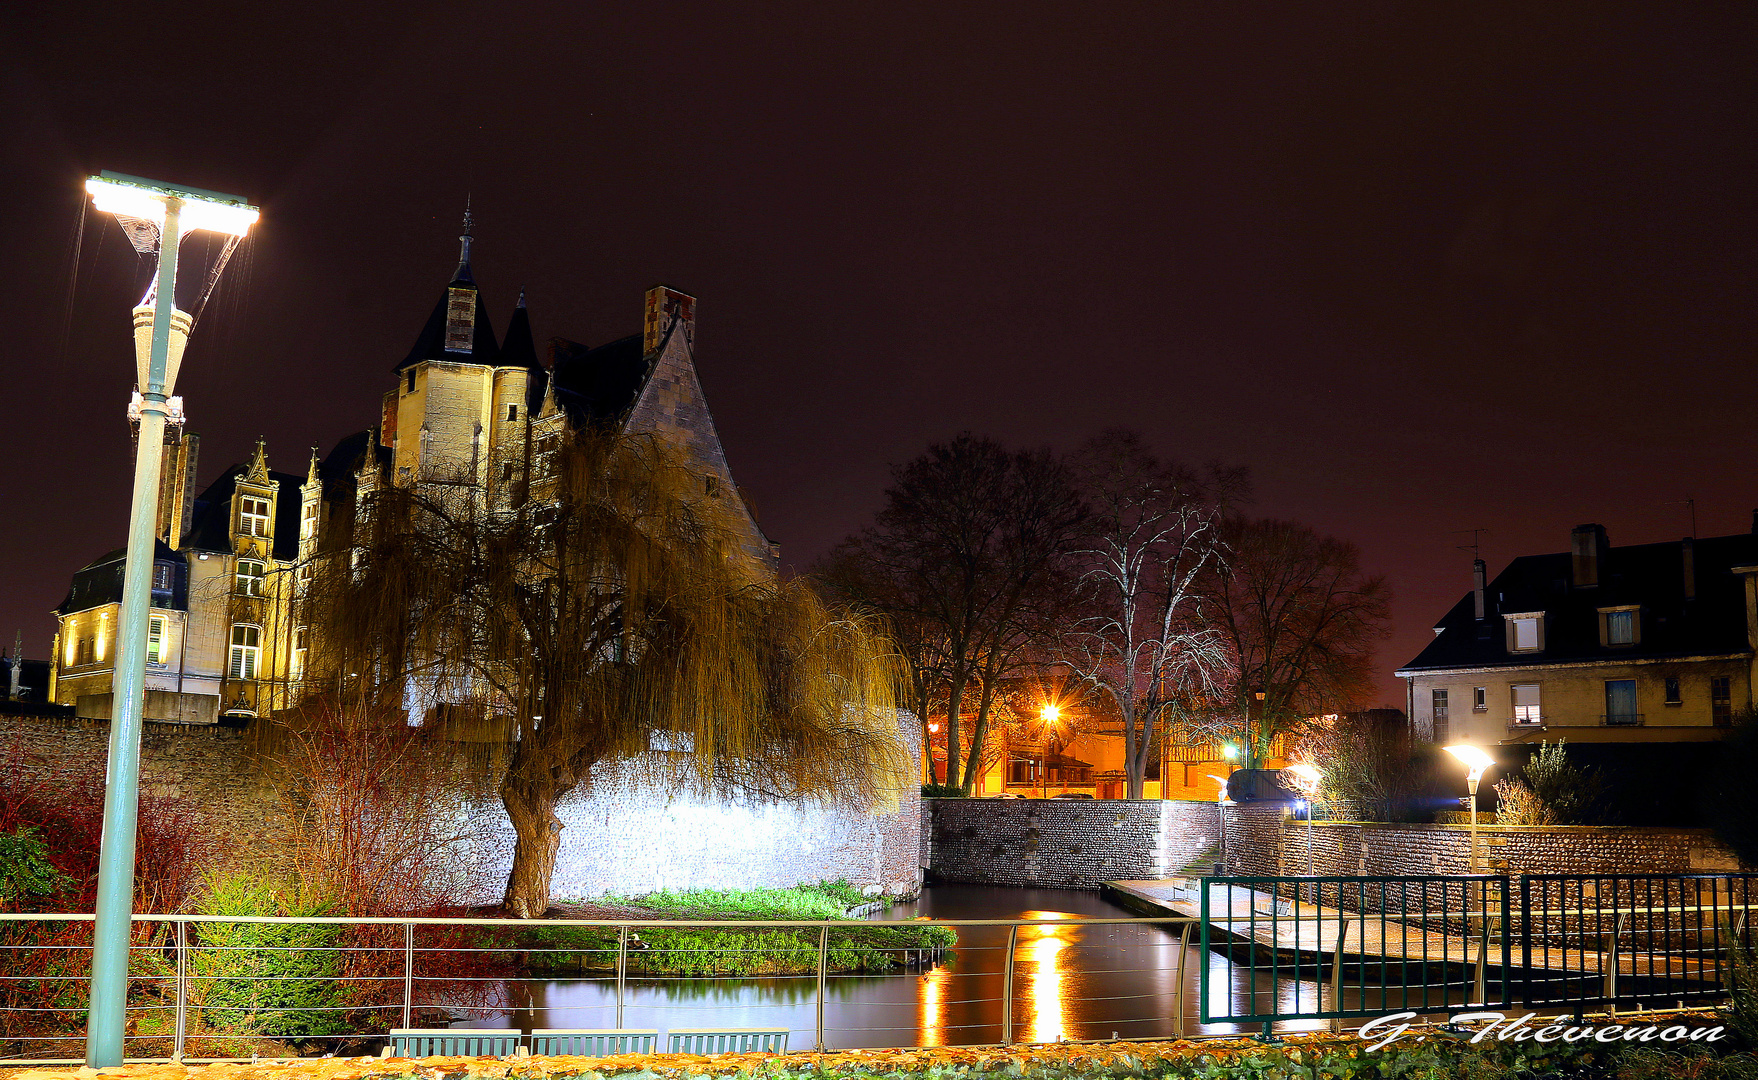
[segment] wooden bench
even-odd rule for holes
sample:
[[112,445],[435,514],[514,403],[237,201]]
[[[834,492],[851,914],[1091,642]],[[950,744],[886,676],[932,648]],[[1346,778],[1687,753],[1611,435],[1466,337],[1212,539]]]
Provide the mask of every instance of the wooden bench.
[[658,1036],[658,1029],[534,1029],[531,1034],[530,1052],[536,1056],[588,1056],[597,1057],[628,1053],[654,1053]]
[[390,1043],[381,1056],[393,1057],[467,1056],[472,1057],[512,1057],[521,1051],[522,1033],[516,1029],[445,1028],[441,1029],[392,1029],[389,1034]]
[[786,1052],[789,1033],[788,1028],[689,1028],[668,1031],[668,1053],[707,1054],[758,1051]]

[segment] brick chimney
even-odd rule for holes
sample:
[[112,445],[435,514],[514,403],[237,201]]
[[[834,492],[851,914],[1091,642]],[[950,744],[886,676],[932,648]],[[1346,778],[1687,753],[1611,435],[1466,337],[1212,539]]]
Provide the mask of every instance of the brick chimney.
[[1688,537],[1682,540],[1681,547],[1682,570],[1683,576],[1683,596],[1687,599],[1695,599],[1694,538]]
[[1485,619],[1486,611],[1485,598],[1486,576],[1486,563],[1481,559],[1474,559],[1473,566],[1473,582],[1474,618],[1480,622]]
[[1593,588],[1600,583],[1604,558],[1609,546],[1604,527],[1597,524],[1583,524],[1572,530],[1571,539],[1572,586],[1579,588]]

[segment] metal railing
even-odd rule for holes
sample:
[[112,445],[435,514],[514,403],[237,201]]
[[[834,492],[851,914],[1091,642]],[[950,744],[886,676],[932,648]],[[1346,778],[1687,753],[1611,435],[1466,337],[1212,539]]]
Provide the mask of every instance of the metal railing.
[[[1189,1035],[1186,978],[1192,923],[1185,918],[1054,918],[999,920],[555,920],[138,915],[131,953],[128,1052],[130,1061],[192,1061],[376,1051],[391,1030],[510,1015],[528,1017],[527,1028],[560,1026],[542,1018],[558,1011],[592,1015],[594,1027],[698,1028],[737,1021],[789,1027],[796,1047],[970,1045],[1098,1037],[1128,1028],[1139,1038]],[[0,1060],[73,1061],[82,1048],[92,915],[0,914]],[[893,975],[842,970],[838,932],[924,926],[950,926],[961,936],[955,951],[932,947],[892,949]],[[1071,977],[1149,971],[1173,975],[1174,992],[1100,995],[1112,1009],[1098,1021],[1062,1015],[1080,1008]],[[777,944],[751,937],[776,930],[804,941],[788,974],[749,975],[744,957]],[[726,936],[688,949],[650,945],[659,930],[689,930]],[[585,989],[590,1000],[561,1004],[539,1000],[541,986]],[[598,940],[546,941],[532,934],[595,932]],[[1095,962],[1068,968],[1067,956],[1085,949]],[[316,991],[336,985],[349,991],[343,1002]],[[307,962],[294,971],[265,957]]]
[[1496,929],[1509,921],[1509,898],[1505,877],[1432,875],[1403,877],[1227,877],[1203,879],[1200,900],[1203,951],[1218,947],[1233,960],[1229,966],[1203,965],[1200,992],[1202,1022],[1262,1024],[1267,1035],[1273,1022],[1377,1016],[1396,1011],[1432,1012],[1509,1001],[1509,941]]
[[1645,714],[1638,712],[1630,712],[1628,713],[1612,713],[1600,715],[1601,726],[1645,726]]
[[1231,965],[1204,964],[1200,988],[1201,1022],[1263,1023],[1373,1016],[1395,1011],[1439,1014],[1521,1003],[1534,1009],[1577,1014],[1590,1007],[1651,1007],[1718,1002],[1728,997],[1734,950],[1751,950],[1758,874],[1687,874],[1353,877],[1229,877],[1204,879],[1200,897],[1201,947],[1227,952]]

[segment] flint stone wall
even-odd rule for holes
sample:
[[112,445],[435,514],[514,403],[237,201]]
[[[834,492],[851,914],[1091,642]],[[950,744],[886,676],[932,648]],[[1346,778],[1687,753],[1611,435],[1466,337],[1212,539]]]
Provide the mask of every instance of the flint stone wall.
[[1219,830],[1216,803],[1148,800],[956,799],[922,799],[923,863],[933,881],[1038,887],[1097,888],[1107,880],[1164,879],[1218,844]]

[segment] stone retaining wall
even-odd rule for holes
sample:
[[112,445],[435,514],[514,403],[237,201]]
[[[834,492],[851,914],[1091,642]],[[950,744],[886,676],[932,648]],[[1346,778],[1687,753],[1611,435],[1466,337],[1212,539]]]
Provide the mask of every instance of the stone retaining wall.
[[1166,878],[1218,843],[1219,823],[1214,802],[1134,800],[990,799],[923,799],[922,824],[923,862],[931,878],[938,881],[1039,887],[1096,888],[1107,880]]
[[[667,888],[785,886],[840,878],[875,893],[912,895],[920,884],[920,799],[916,788],[907,790],[896,809],[863,810],[705,800],[644,784],[626,770],[599,769],[593,792],[567,799],[559,809],[564,827],[552,895],[561,899]],[[271,779],[245,753],[245,732],[237,728],[147,723],[142,741],[142,797],[161,801],[195,832],[216,861],[272,862],[283,848],[289,819]],[[0,753],[7,783],[72,784],[101,791],[110,730],[109,721],[39,716],[0,715]],[[492,903],[501,899],[512,852],[512,830],[498,801],[470,806],[456,831],[469,875],[471,902]],[[900,725],[911,754],[919,753],[919,722],[905,716]]]
[[[1468,825],[1341,822],[1313,821],[1309,834],[1307,822],[1287,819],[1281,803],[1234,806],[1226,809],[1228,873],[1251,876],[1305,875],[1380,876],[1468,873],[1471,829]],[[1560,873],[1683,873],[1739,869],[1737,860],[1705,830],[1596,826],[1508,826],[1479,824],[1479,872],[1525,874]]]

